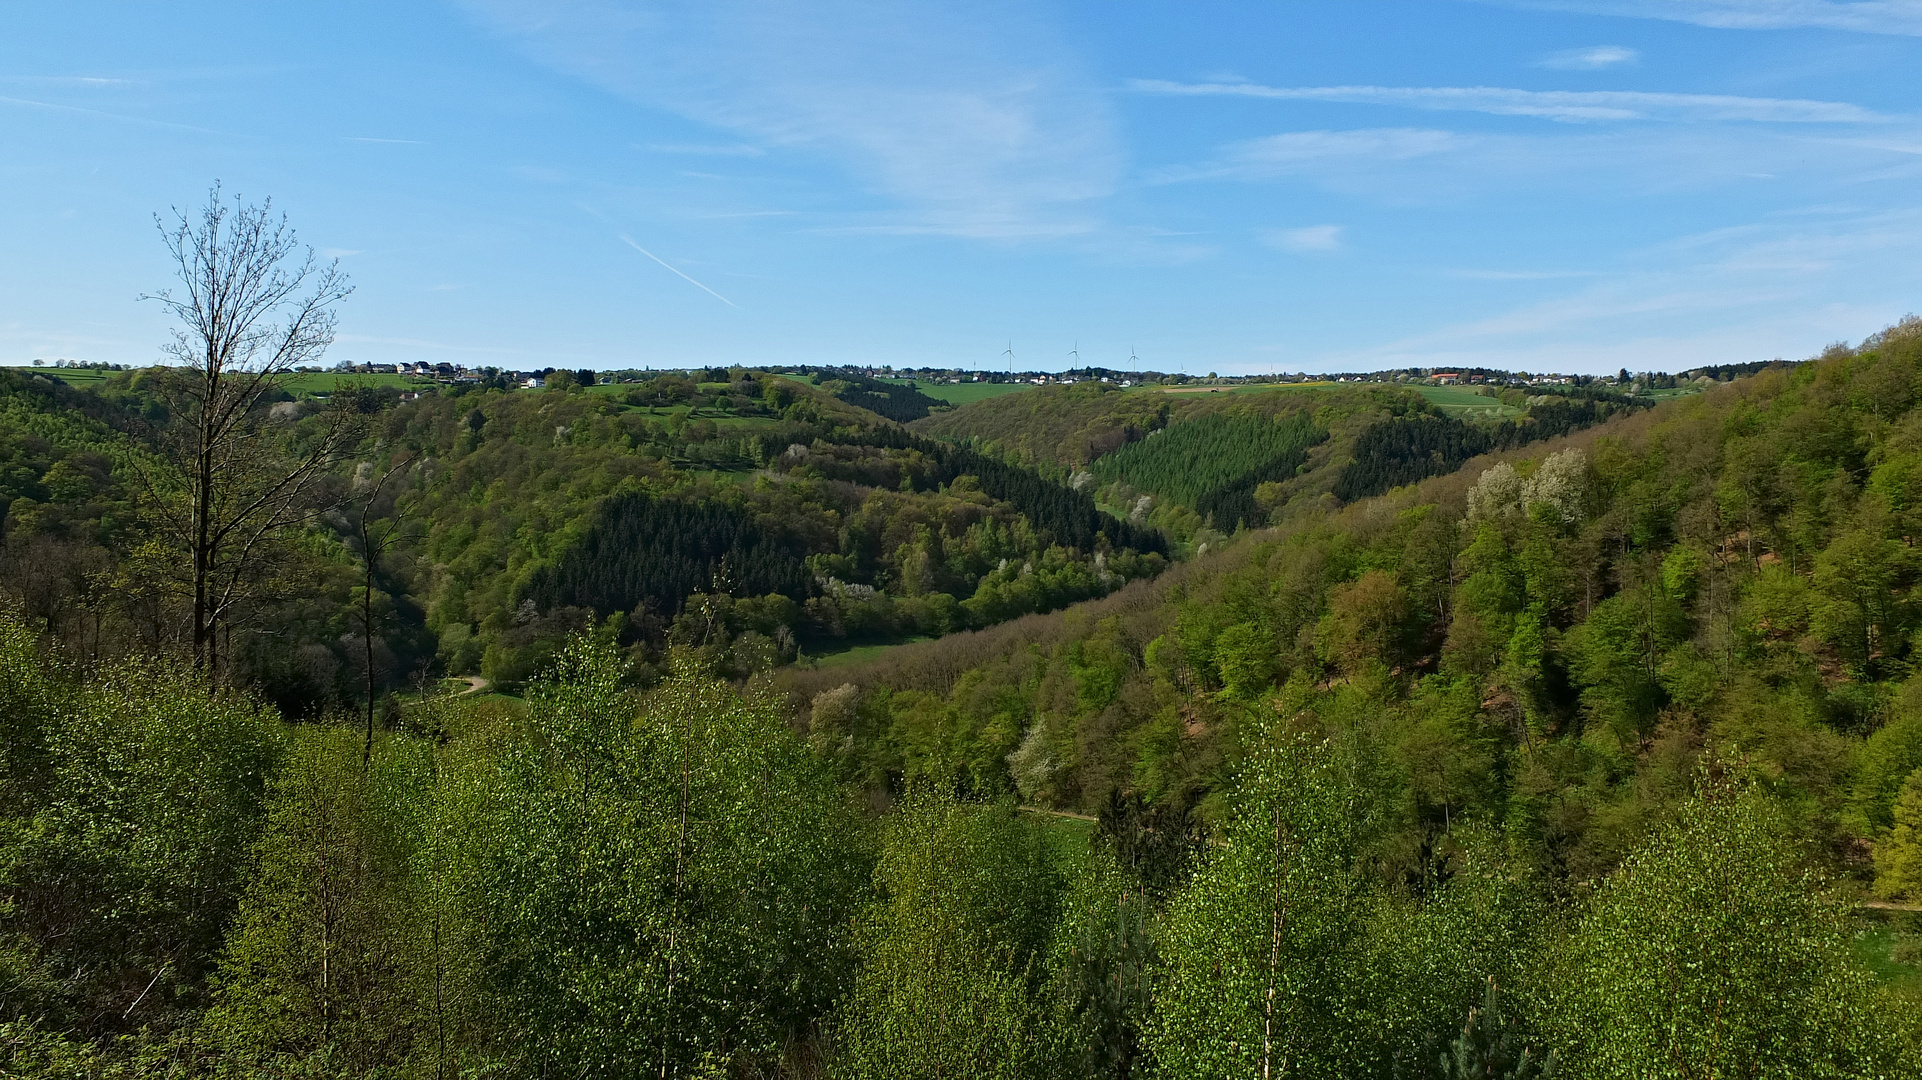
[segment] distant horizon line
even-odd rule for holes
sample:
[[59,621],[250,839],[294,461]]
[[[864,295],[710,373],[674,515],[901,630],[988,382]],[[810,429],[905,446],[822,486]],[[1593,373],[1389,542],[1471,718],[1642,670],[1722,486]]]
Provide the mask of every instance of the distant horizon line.
[[[337,365],[297,368],[289,374],[418,374],[397,369],[446,364],[459,373],[481,374],[491,369],[500,374],[519,375],[588,370],[601,374],[636,373],[666,374],[729,369],[783,373],[790,369],[844,370],[875,377],[955,376],[971,382],[1022,381],[1090,373],[1082,382],[1108,375],[1144,381],[1231,382],[1312,378],[1317,379],[1363,381],[1380,376],[1480,379],[1484,384],[1493,378],[1619,380],[1624,370],[1632,377],[1680,377],[1691,373],[1809,362],[1778,357],[1762,360],[1700,364],[1675,372],[1619,368],[1614,372],[1538,371],[1480,366],[1429,367],[1416,365],[1373,369],[1311,372],[1307,370],[1204,374],[1148,368],[1126,369],[1090,364],[1070,368],[1011,371],[1003,368],[901,367],[885,364],[723,364],[595,366],[548,365],[525,368],[496,365],[473,366],[446,361],[342,361],[353,366],[344,370]],[[42,357],[24,361],[0,359],[0,368],[39,371],[137,371],[179,366],[158,361],[144,365],[61,357]],[[358,371],[351,368],[381,368],[393,371]]]

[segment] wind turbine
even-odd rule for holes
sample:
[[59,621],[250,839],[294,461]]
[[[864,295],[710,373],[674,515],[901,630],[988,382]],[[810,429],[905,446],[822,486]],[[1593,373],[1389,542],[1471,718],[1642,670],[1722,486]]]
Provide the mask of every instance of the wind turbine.
[[1073,357],[1075,362],[1073,367],[1080,368],[1080,362],[1078,348],[1078,338],[1074,348],[1070,350],[1069,355]]
[[1140,362],[1138,355],[1136,355],[1134,347],[1131,344],[1131,354],[1129,360],[1131,366],[1131,370],[1138,371]]
[[1007,373],[1011,378],[1012,366],[1014,360],[1014,356],[1011,345],[1011,338],[1008,347],[1002,355],[1007,360]]

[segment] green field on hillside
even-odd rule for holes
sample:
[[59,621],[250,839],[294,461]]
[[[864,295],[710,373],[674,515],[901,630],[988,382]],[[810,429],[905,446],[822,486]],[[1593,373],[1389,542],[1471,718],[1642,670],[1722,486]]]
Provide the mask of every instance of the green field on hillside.
[[1474,388],[1463,386],[1436,386],[1421,385],[1411,387],[1448,415],[1460,419],[1495,419],[1524,415],[1525,410],[1506,405],[1495,398],[1483,396]]
[[[1347,385],[1388,387],[1403,386],[1418,392],[1448,415],[1461,419],[1496,419],[1524,415],[1524,410],[1505,405],[1493,398],[1482,396],[1475,388],[1463,386],[1438,386],[1397,384],[1392,382],[1358,382]],[[1196,397],[1222,393],[1240,394],[1265,392],[1280,389],[1329,389],[1341,385],[1330,380],[1292,383],[1252,383],[1213,386],[1192,384],[1162,387],[1162,392],[1172,396]]]
[[993,397],[1034,389],[1031,383],[965,383],[951,384],[897,378],[881,380],[900,385],[914,384],[922,394],[958,406]]
[[325,372],[312,372],[293,375],[283,384],[287,391],[294,394],[329,394],[343,387],[397,387],[403,389],[423,389],[435,385],[432,380],[406,375],[387,373],[360,374]]
[[[598,383],[582,388],[587,392],[619,397],[644,384],[637,382]],[[727,391],[728,383],[718,383],[702,382],[696,384],[696,390],[700,393],[709,395]]]
[[[292,394],[328,394],[343,385],[357,386],[398,387],[405,389],[420,389],[434,386],[433,380],[391,373],[373,374],[356,374],[329,372],[306,372],[289,376],[283,385]],[[79,389],[97,386],[112,376],[123,373],[109,370],[76,368],[28,368],[21,366],[21,370],[58,379]]]
[[58,369],[49,367],[33,368],[23,365],[13,365],[24,374],[38,374],[53,378],[57,378],[71,386],[86,388],[96,386],[117,372],[103,370],[74,368],[70,369]]
[[1648,398],[1659,402],[1690,395],[1701,393],[1704,388],[1698,385],[1688,384],[1675,387],[1644,390],[1639,392],[1636,396]]
[[1199,396],[1218,393],[1258,393],[1286,389],[1314,389],[1335,387],[1339,384],[1327,381],[1311,381],[1307,382],[1283,383],[1277,382],[1224,384],[1220,385],[1188,384],[1157,386],[1151,384],[1143,389],[1159,389],[1162,393],[1180,396]]
[[828,668],[852,666],[869,662],[880,658],[890,650],[931,639],[925,636],[914,636],[903,640],[886,642],[852,645],[845,648],[830,647],[830,651],[810,654],[811,665],[816,668]]

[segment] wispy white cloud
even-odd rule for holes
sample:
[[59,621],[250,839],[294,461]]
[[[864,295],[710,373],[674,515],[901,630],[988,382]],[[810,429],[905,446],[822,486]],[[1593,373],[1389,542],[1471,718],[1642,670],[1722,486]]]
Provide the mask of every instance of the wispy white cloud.
[[1537,62],[1537,66],[1558,70],[1590,71],[1635,64],[1639,59],[1639,52],[1632,48],[1610,45],[1564,50],[1550,54]]
[[426,145],[420,140],[393,138],[345,136],[344,140],[364,143],[383,144],[416,145]]
[[1509,5],[1682,22],[1709,27],[1732,29],[1825,29],[1889,35],[1922,36],[1922,3],[1917,0],[1855,0],[1846,3],[1833,0],[1523,0],[1519,3],[1509,0]]
[[321,249],[320,254],[323,258],[332,259],[344,259],[362,253],[361,249],[330,248]]
[[1278,249],[1297,253],[1326,254],[1338,251],[1343,247],[1343,227],[1339,225],[1324,224],[1304,227],[1265,230],[1259,234],[1265,244]]
[[1163,183],[1215,178],[1260,179],[1306,172],[1346,171],[1355,167],[1420,158],[1460,149],[1474,139],[1443,130],[1404,128],[1377,128],[1338,131],[1322,130],[1291,132],[1239,141],[1225,146],[1213,161],[1197,166],[1181,166],[1162,169],[1150,174],[1151,182]]
[[1813,181],[1825,186],[1922,179],[1922,132],[1901,127],[1872,139],[1835,134],[1835,129],[1783,128],[1736,125],[1632,125],[1628,127],[1552,129],[1531,133],[1454,132],[1413,127],[1292,132],[1229,143],[1198,163],[1159,168],[1146,177],[1155,184],[1221,180],[1247,182],[1303,180],[1343,194],[1368,197],[1396,205],[1435,205],[1508,192],[1525,192],[1534,198],[1549,190],[1600,195],[1613,199],[1753,185]]
[[1616,270],[1594,274],[1591,282],[1575,291],[1322,359],[1327,369],[1425,364],[1477,364],[1534,370],[1599,370],[1623,365],[1638,370],[1682,370],[1698,364],[1808,355],[1832,340],[1863,333],[1902,315],[1919,277],[1906,267],[1865,287],[1863,268],[1902,266],[1904,253],[1922,242],[1922,210],[1870,212],[1824,211],[1777,215],[1741,226],[1695,234],[1626,255]]
[[1536,91],[1497,87],[1400,87],[1370,86],[1274,87],[1248,83],[1181,83],[1158,80],[1136,80],[1131,86],[1147,93],[1194,96],[1232,96],[1282,100],[1363,104],[1536,117],[1565,122],[1646,120],[1858,124],[1882,122],[1891,119],[1853,104],[1813,100],[1627,91]]
[[772,2],[644,7],[607,3],[527,6],[502,0],[475,0],[470,9],[537,58],[636,103],[675,113],[766,147],[785,147],[822,154],[854,174],[863,189],[858,214],[883,218],[882,227],[994,239],[1030,239],[1090,233],[1101,227],[1094,205],[1117,189],[1123,165],[1115,117],[1103,91],[1079,64],[1076,49],[1031,8],[950,9],[912,5],[793,5]]
[[1470,140],[1453,132],[1430,129],[1385,128],[1336,131],[1319,130],[1287,133],[1247,140],[1235,145],[1233,155],[1236,160],[1249,163],[1283,164],[1345,159],[1404,160],[1426,156],[1461,147]]

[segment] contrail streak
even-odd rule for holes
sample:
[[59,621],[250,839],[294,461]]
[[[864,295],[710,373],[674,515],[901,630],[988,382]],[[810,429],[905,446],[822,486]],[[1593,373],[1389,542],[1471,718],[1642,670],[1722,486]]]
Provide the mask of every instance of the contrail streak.
[[640,245],[624,234],[617,234],[621,240],[655,262],[725,303],[738,310],[739,306],[720,294],[669,264]]
[[227,133],[196,126],[146,118],[126,116],[114,113],[74,106],[10,97],[0,96],[0,103],[53,111],[75,113],[137,124],[173,128],[217,135],[226,135]]

